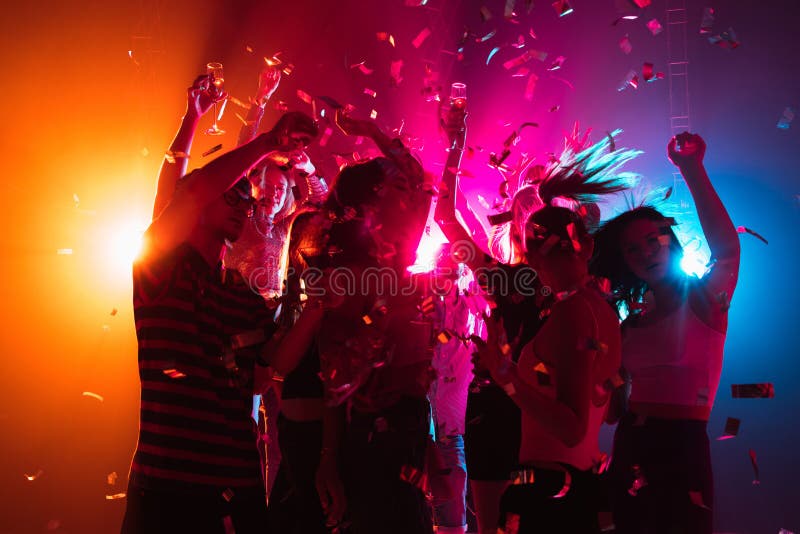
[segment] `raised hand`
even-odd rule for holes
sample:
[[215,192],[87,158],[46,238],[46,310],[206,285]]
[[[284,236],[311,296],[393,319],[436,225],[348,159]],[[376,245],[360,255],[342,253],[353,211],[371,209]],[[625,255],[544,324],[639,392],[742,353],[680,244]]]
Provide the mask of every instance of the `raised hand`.
[[351,135],[369,137],[373,134],[376,128],[373,122],[366,120],[353,118],[343,109],[337,109],[335,119],[337,125],[346,135],[351,136]]
[[266,65],[259,75],[258,88],[256,95],[256,101],[261,105],[271,98],[278,87],[281,79],[281,71],[276,67],[272,65]]
[[187,90],[187,116],[194,118],[202,117],[212,107],[214,103],[224,100],[228,95],[224,91],[220,91],[211,83],[211,79],[208,74],[204,74],[197,77],[192,84]]
[[706,148],[706,143],[699,135],[687,132],[684,132],[671,138],[668,144],[668,156],[671,162],[681,169],[689,167],[698,167],[702,165]]

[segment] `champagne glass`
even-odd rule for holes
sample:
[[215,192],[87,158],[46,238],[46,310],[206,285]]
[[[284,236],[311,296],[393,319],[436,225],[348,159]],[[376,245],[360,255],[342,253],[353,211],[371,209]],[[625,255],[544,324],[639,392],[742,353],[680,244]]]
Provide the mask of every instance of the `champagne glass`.
[[455,82],[451,84],[450,104],[453,108],[460,109],[464,109],[466,106],[466,84],[459,82]]
[[[207,73],[210,77],[211,83],[215,86],[211,90],[212,94],[218,95],[222,93],[223,89],[224,79],[223,64],[216,62],[211,62],[207,64]],[[214,120],[213,124],[205,133],[209,135],[221,135],[225,133],[225,131],[219,128],[217,123],[218,117],[217,102],[214,102]]]

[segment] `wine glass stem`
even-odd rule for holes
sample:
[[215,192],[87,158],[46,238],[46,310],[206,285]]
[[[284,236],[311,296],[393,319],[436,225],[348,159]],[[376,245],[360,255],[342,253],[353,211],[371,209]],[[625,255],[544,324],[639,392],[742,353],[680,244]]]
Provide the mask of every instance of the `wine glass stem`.
[[213,104],[214,108],[214,119],[213,126],[214,130],[217,130],[218,129],[217,122],[217,104],[216,102]]

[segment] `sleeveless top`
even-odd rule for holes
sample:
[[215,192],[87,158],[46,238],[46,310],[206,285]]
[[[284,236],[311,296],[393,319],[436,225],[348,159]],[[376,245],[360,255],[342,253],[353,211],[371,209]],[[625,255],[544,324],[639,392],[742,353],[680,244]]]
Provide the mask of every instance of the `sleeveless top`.
[[705,324],[694,312],[687,298],[676,310],[656,323],[638,327],[629,324],[624,330],[622,344],[622,364],[632,376],[631,402],[652,403],[687,406],[706,406],[710,409],[713,405],[721,374],[725,334],[717,331]]
[[[596,406],[590,401],[589,419],[586,432],[580,443],[573,447],[568,447],[539,423],[522,411],[522,441],[520,451],[520,463],[524,465],[539,461],[559,462],[570,465],[580,470],[588,470],[597,465],[601,458],[599,447],[599,430],[604,421],[608,405],[608,399],[600,406]],[[524,346],[517,366],[525,372],[520,374],[520,378],[540,393],[552,399],[556,398],[557,373],[554,365],[543,362],[533,350],[533,341]],[[597,393],[604,393],[604,385],[596,384]],[[595,317],[595,332],[599,328]],[[595,350],[594,357],[600,354]],[[595,311],[589,307],[593,315]],[[535,451],[542,451],[541,455]]]

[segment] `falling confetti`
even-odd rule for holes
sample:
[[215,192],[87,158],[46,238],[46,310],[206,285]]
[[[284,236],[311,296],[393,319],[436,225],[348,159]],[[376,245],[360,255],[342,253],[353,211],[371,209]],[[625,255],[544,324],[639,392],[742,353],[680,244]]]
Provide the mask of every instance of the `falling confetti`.
[[98,394],[92,392],[86,391],[85,391],[81,393],[84,396],[94,398],[102,402],[104,401],[104,397]]
[[709,37],[708,39],[711,44],[715,44],[723,48],[732,49],[737,48],[740,44],[732,27],[718,35]]
[[656,18],[655,18],[647,22],[647,27],[653,36],[657,35],[663,31],[663,27]]
[[703,35],[711,33],[714,21],[714,9],[711,7],[705,7],[703,10],[701,26],[699,32],[702,36]]
[[775,394],[773,383],[759,383],[755,384],[731,384],[732,398],[774,398]]
[[118,479],[118,475],[115,471],[107,475],[107,481],[108,485],[115,485]]
[[117,308],[113,308],[110,313],[111,316],[116,316],[118,312]]
[[642,71],[642,78],[647,82],[651,82],[660,79],[664,78],[664,72],[654,72],[652,63],[644,63]]
[[39,469],[33,474],[34,475],[24,474],[24,475],[27,480],[32,482],[36,480],[44,474],[43,470]]
[[753,449],[749,449],[748,453],[750,458],[754,473],[753,485],[760,485],[759,469],[757,461],[756,453]]
[[524,95],[525,100],[532,101],[533,99],[535,89],[538,79],[538,77],[535,73],[531,73],[526,84]]
[[222,149],[224,145],[220,144],[218,144],[201,154],[202,157],[205,157],[218,151]]
[[125,492],[119,492],[121,493],[111,494],[107,494],[105,497],[106,500],[116,500],[123,499],[127,496]]
[[412,42],[413,47],[418,49],[423,43],[431,34],[431,30],[426,26],[414,39]]
[[486,65],[488,65],[491,60],[501,48],[502,47],[497,46],[492,49],[489,53],[486,60]]
[[768,240],[758,233],[751,229],[743,226],[738,226],[736,229],[739,234],[746,233],[752,235],[766,244],[768,244]]
[[497,31],[498,30],[494,29],[482,37],[478,38],[476,38],[476,42],[482,43],[487,41],[496,35]]
[[62,249],[57,249],[57,255],[72,255],[73,253],[73,249],[69,248],[60,248]]
[[620,49],[626,54],[626,55],[631,53],[632,49],[632,44],[627,34],[624,37],[620,39],[619,44]]
[[730,439],[736,437],[738,433],[740,426],[741,420],[736,418],[728,417],[726,420],[725,427],[723,433],[723,435],[717,438],[718,441]]
[[173,379],[178,379],[186,377],[186,374],[177,370],[178,369],[171,368],[169,369],[165,369],[163,370],[163,374]]
[[618,91],[622,91],[626,89],[630,86],[637,90],[638,86],[638,76],[634,70],[628,72],[626,77],[620,84],[618,87]]
[[789,129],[791,123],[795,117],[795,113],[792,107],[786,107],[783,112],[782,116],[777,123],[777,128],[785,130]]
[[318,143],[320,147],[325,147],[327,144],[333,132],[332,128],[328,127],[326,127]]
[[563,65],[564,62],[566,58],[563,56],[558,56],[553,62],[547,70],[552,71],[560,69]]
[[574,11],[570,4],[569,4],[568,0],[557,0],[551,4],[558,15],[560,17],[566,16]]
[[705,504],[703,499],[702,492],[698,491],[689,491],[688,493],[691,502],[697,506],[707,510],[711,510],[712,509]]

